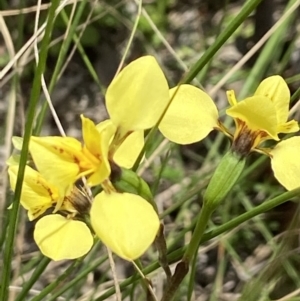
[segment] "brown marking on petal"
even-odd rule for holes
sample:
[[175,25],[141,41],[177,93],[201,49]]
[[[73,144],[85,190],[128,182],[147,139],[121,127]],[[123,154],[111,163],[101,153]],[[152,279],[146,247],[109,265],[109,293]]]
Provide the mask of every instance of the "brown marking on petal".
[[292,123],[285,123],[288,125],[284,127],[286,128],[284,129],[288,130],[292,129],[294,126],[294,124]]
[[34,217],[35,218],[39,216],[42,212],[41,213],[42,209],[43,208],[38,207],[40,208],[35,208],[32,210],[32,214]]
[[59,147],[54,145],[53,148],[61,154],[65,152],[63,148]]
[[47,209],[51,208],[52,207],[43,206],[40,206],[36,207],[30,210],[31,213],[34,219],[45,213]]
[[232,150],[243,157],[246,157],[253,149],[257,147],[260,142],[266,137],[269,135],[266,132],[258,130],[254,131],[249,129],[246,123],[240,119],[236,119],[237,127],[237,129],[234,137],[232,146]]
[[78,164],[79,166],[80,160],[75,156],[73,156],[73,159],[74,163]]
[[56,200],[57,196],[55,199],[55,196],[54,198],[55,194],[51,189],[50,187],[46,185],[41,181],[38,178],[36,183],[44,188],[48,193],[52,203],[56,202]]

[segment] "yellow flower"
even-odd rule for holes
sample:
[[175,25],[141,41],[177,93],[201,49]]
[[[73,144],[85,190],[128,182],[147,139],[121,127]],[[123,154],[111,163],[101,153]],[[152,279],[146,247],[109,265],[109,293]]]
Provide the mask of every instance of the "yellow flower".
[[278,134],[283,133],[291,133],[299,131],[298,123],[294,120],[287,122],[289,109],[290,93],[287,85],[283,79],[279,75],[266,78],[259,86],[253,96],[245,99],[243,101],[237,102],[233,91],[228,91],[227,94],[231,108],[227,109],[226,113],[234,119],[236,125],[236,129],[233,140],[233,149],[242,155],[246,155],[251,151],[255,149],[264,141],[270,139],[278,141],[279,139]]
[[117,136],[114,141],[116,145],[131,133],[135,131],[140,131],[151,128],[157,123],[162,116],[164,112],[168,107],[163,119],[160,123],[159,129],[165,137],[174,142],[182,144],[192,143],[201,140],[212,130],[218,126],[218,113],[216,107],[210,97],[203,91],[191,85],[181,85],[170,90],[166,79],[162,71],[154,57],[150,56],[144,56],[134,61],[124,68],[113,80],[107,89],[106,98],[106,102],[107,108],[110,118],[117,129]]
[[[73,259],[83,256],[90,250],[93,244],[93,237],[88,227],[84,222],[74,219],[74,217],[80,214],[78,208],[82,210],[85,206],[89,208],[89,203],[87,199],[83,205],[83,197],[75,186],[73,190],[68,196],[60,196],[59,191],[56,187],[44,179],[39,173],[26,165],[21,197],[21,204],[28,212],[29,220],[33,220],[46,212],[46,210],[51,209],[56,212],[61,212],[65,215],[55,214],[50,214],[40,218],[35,225],[34,238],[42,253],[46,256],[54,260]],[[18,165],[10,165],[8,169],[12,190],[15,190],[18,170]]]
[[154,240],[159,228],[159,219],[152,206],[148,202],[138,195],[127,193],[119,193],[111,191],[110,193],[102,192],[95,197],[91,210],[91,221],[93,228],[98,236],[103,242],[107,246],[115,253],[119,256],[127,260],[131,261],[139,257],[147,250]]
[[99,184],[109,177],[110,171],[110,166],[108,160],[109,143],[114,134],[114,129],[110,127],[105,128],[103,131],[99,132],[93,122],[89,119],[81,116],[84,144],[74,138],[68,137],[31,137],[29,149],[34,162],[37,168],[48,181],[59,187],[61,194],[66,194],[75,181],[84,176],[87,176],[87,181],[90,186],[94,186]]
[[263,141],[271,139],[277,141],[281,139],[277,136],[281,133],[293,133],[299,131],[298,123],[294,120],[288,121],[290,94],[288,87],[282,77],[277,75],[269,77],[262,81],[253,96],[239,102],[236,101],[233,91],[228,91],[227,95],[231,106],[226,112],[230,116],[234,118],[236,126],[236,130],[234,135],[232,148],[240,155],[245,156],[252,150],[258,151],[270,156],[272,168],[277,179],[286,189],[290,190],[300,186],[300,167],[298,157],[298,153],[300,149],[300,137],[294,137],[278,143],[273,149],[263,149],[260,145]]

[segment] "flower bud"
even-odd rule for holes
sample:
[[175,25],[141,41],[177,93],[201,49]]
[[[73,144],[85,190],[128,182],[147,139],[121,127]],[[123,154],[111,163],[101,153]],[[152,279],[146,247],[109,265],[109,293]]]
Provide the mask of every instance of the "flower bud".
[[152,204],[153,200],[153,197],[151,192],[147,183],[133,171],[128,169],[117,167],[119,168],[116,168],[112,167],[112,173],[110,179],[114,187],[115,187],[118,192],[125,192],[135,194],[140,196]]
[[222,159],[220,163],[214,173],[211,179],[204,195],[204,201],[205,205],[212,207],[213,211],[227,195],[235,184],[243,170],[245,164],[246,158],[238,155],[237,153],[230,150]]

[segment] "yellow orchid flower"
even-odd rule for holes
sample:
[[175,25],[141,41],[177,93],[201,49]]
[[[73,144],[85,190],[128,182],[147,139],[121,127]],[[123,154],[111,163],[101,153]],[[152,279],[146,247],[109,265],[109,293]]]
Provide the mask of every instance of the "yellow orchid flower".
[[90,213],[92,226],[97,235],[103,242],[103,243],[119,256],[126,260],[131,261],[141,256],[149,247],[153,242],[158,231],[160,223],[158,216],[152,206],[148,202],[138,195],[127,193],[108,192],[103,191],[95,197]]
[[[75,216],[81,213],[77,210],[83,210],[83,212],[89,209],[89,201],[85,199],[75,186],[69,195],[63,197],[59,195],[59,190],[53,185],[47,181],[36,171],[30,167],[26,165],[21,197],[20,203],[28,212],[29,220],[32,220],[47,212],[45,211],[52,208],[56,212],[61,212],[65,215],[55,214],[51,214],[41,217],[35,225],[34,238],[42,253],[46,256],[56,261],[66,259],[74,259],[82,256],[89,252],[93,244],[93,237],[90,230],[84,222],[74,219]],[[10,165],[8,171],[10,178],[11,189],[14,191],[16,185],[18,169],[18,165]]]
[[105,128],[103,131],[99,132],[93,122],[89,119],[81,116],[82,122],[83,140],[83,144],[74,138],[68,137],[31,137],[29,149],[34,162],[37,168],[48,181],[60,188],[62,195],[66,194],[75,181],[84,176],[87,176],[87,181],[90,186],[94,186],[99,184],[109,177],[110,171],[110,166],[108,160],[109,142],[114,134],[114,130],[110,127]]
[[277,179],[286,189],[290,190],[300,186],[300,166],[298,163],[298,153],[300,149],[300,137],[294,137],[283,141],[279,143],[272,149],[266,149],[260,148],[260,144],[266,140],[272,139],[277,141],[281,139],[277,136],[281,133],[293,133],[299,131],[299,124],[294,120],[288,121],[290,94],[288,87],[282,77],[276,75],[267,78],[261,82],[253,96],[239,102],[236,101],[233,91],[227,93],[231,107],[226,111],[228,115],[234,118],[236,126],[236,130],[234,135],[232,148],[240,155],[245,156],[252,150],[264,153],[271,158],[271,164],[274,174]]
[[211,98],[203,91],[191,85],[181,85],[170,90],[166,79],[162,71],[154,57],[150,56],[144,56],[132,62],[121,71],[113,80],[107,89],[106,98],[106,104],[109,115],[112,122],[117,128],[117,132],[114,142],[117,146],[124,141],[122,140],[134,131],[140,131],[151,128],[157,123],[162,116],[165,110],[167,110],[159,126],[159,129],[165,137],[174,142],[182,144],[188,144],[201,140],[211,131],[218,126],[218,112],[216,107]]
[[283,133],[290,133],[297,132],[299,129],[298,123],[294,120],[287,122],[289,109],[290,93],[287,85],[281,76],[276,75],[269,77],[262,81],[253,96],[245,99],[243,101],[237,102],[233,91],[228,91],[227,94],[231,108],[227,109],[226,113],[234,119],[236,125],[236,129],[233,140],[233,148],[243,155],[247,154],[251,151],[256,149],[263,141],[270,139],[278,141],[279,139],[278,134]]

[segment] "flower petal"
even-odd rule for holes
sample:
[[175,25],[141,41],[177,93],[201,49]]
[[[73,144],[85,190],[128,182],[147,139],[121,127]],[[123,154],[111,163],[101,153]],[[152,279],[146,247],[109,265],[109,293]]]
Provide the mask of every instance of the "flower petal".
[[119,256],[127,260],[131,261],[141,256],[153,242],[159,228],[159,218],[151,205],[144,199],[137,195],[126,193],[111,193],[109,194],[102,192],[95,197],[91,210],[91,222],[94,229],[99,238],[114,252]]
[[172,97],[174,93],[176,93],[163,119],[159,125],[159,129],[166,138],[176,143],[185,144],[193,143],[201,140],[206,137],[212,129],[218,125],[218,111],[212,99],[203,91],[191,85],[181,85],[178,90],[177,87],[170,89],[170,97]]
[[124,141],[120,146],[115,153],[113,159],[119,166],[130,169],[134,164],[137,158],[142,150],[144,146],[144,132],[145,131],[141,130],[140,131],[136,131],[130,134]]
[[81,115],[82,127],[82,132],[84,143],[86,147],[96,158],[100,158],[101,156],[101,141],[100,137],[101,137],[100,133],[97,129],[96,126],[92,120]]
[[93,162],[94,166],[94,171],[87,179],[89,185],[92,186],[98,185],[108,178],[111,170],[110,165],[108,160],[109,144],[116,130],[114,126],[110,126],[107,124],[99,130],[100,127],[96,126],[90,119],[86,118],[83,115],[81,116],[82,122],[83,137],[85,145],[84,150],[84,154],[89,157],[91,162]]
[[66,259],[73,259],[78,258],[88,253],[93,245],[93,238],[91,233],[86,224],[80,221],[68,219],[58,214],[51,214],[40,219],[36,224],[34,232],[34,238],[42,253],[46,256],[56,261]]
[[297,121],[293,120],[292,120],[290,121],[289,121],[285,123],[280,125],[277,129],[278,133],[293,133],[299,131],[299,126]]
[[[29,220],[33,220],[45,212],[48,208],[53,207],[60,198],[59,197],[57,189],[52,185],[45,180],[39,173],[27,165],[25,169],[24,179],[22,187],[21,202],[22,206],[28,211]],[[17,165],[13,165],[8,167],[8,172],[10,180],[10,184],[13,191],[15,191],[16,184],[18,171],[19,167]]]
[[[109,153],[114,156],[111,159],[120,166],[126,168],[131,168],[134,164],[144,145],[144,130],[135,131],[125,138],[125,140],[119,145],[110,145]],[[101,132],[109,127],[109,131],[116,135],[117,129],[116,127],[109,118],[108,120],[103,121],[96,126],[97,130]],[[116,143],[120,142],[114,140],[115,144]],[[116,147],[116,152],[115,150]]]
[[299,158],[300,146],[300,136],[296,137],[293,137],[285,140],[277,144],[275,148],[270,152],[271,156],[271,163],[274,174],[276,178],[287,190],[291,190],[300,186],[300,162]]
[[262,96],[253,96],[239,102],[235,105],[226,110],[226,114],[234,118],[244,121],[249,129],[253,131],[257,131],[257,130],[266,132],[270,137],[275,140],[279,140],[277,133],[277,120],[276,111],[275,107],[273,103],[269,98]]
[[35,164],[40,173],[50,182],[59,188],[61,195],[66,195],[73,184],[80,176],[80,172],[81,172],[79,164],[82,164],[85,170],[93,167],[84,157],[81,151],[82,147],[79,141],[70,137],[36,137],[32,136],[30,141],[30,145],[29,149]]
[[290,96],[290,92],[288,87],[286,83],[282,77],[278,75],[276,75],[267,78],[261,82],[254,95],[264,96],[272,100],[275,105],[277,116],[277,123],[278,125],[282,124],[286,122],[288,118],[289,108]]
[[113,80],[107,89],[106,98],[106,104],[108,112],[112,121],[117,127],[121,127],[124,134],[129,131],[141,130],[150,128],[154,126],[160,117],[166,106],[169,100],[168,85],[165,77],[155,58],[151,56],[144,56],[134,61],[124,68]]
[[13,145],[17,150],[21,150],[22,149],[23,139],[22,137],[14,136],[13,135],[12,140]]

